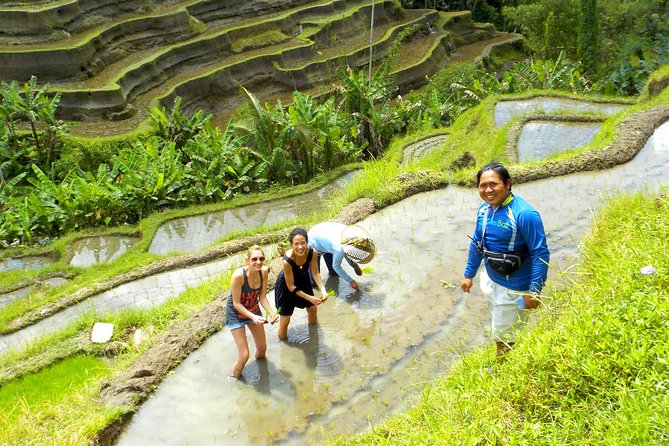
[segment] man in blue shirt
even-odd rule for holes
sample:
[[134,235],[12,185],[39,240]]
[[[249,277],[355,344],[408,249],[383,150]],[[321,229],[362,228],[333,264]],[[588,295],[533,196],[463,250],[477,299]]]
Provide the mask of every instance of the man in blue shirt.
[[[346,260],[358,276],[362,275],[362,271],[358,263],[368,263],[374,257],[375,248],[371,239],[365,235],[355,234],[348,236],[344,232],[348,228],[345,224],[330,222],[323,222],[312,227],[308,232],[308,245],[316,250],[324,259],[330,275],[338,275],[348,282],[355,290],[359,292],[359,285],[342,267],[342,261]],[[363,230],[359,231],[364,234]]]
[[477,174],[479,195],[484,202],[478,210],[475,230],[470,246],[468,260],[460,288],[465,292],[469,292],[474,278],[483,259],[486,270],[481,273],[481,289],[488,298],[492,314],[492,334],[496,342],[498,358],[502,358],[504,354],[515,341],[514,331],[524,322],[526,315],[522,310],[536,308],[539,304],[537,296],[541,291],[546,280],[550,256],[542,220],[538,212],[528,203],[511,192],[511,179],[508,171],[502,164],[495,163],[484,166]]

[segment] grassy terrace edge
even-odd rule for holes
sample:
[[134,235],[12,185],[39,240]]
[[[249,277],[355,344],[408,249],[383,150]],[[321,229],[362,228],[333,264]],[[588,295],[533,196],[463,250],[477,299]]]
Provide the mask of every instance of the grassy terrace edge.
[[[137,225],[71,233],[59,239],[51,245],[42,248],[20,249],[5,249],[0,254],[2,258],[20,255],[45,255],[59,260],[40,271],[28,271],[10,276],[11,282],[3,284],[4,292],[29,285],[36,280],[56,275],[71,277],[71,281],[54,292],[48,289],[38,294],[33,293],[31,299],[20,299],[4,308],[0,315],[0,334],[7,334],[25,327],[94,295],[133,280],[181,267],[209,262],[242,249],[233,243],[230,248],[219,244],[238,238],[280,230],[293,222],[289,221],[267,228],[251,228],[241,233],[230,234],[211,246],[196,253],[168,257],[146,252],[159,226],[174,219],[205,214],[288,197],[295,197],[321,187],[347,172],[361,168],[360,164],[349,164],[322,175],[305,184],[285,189],[277,189],[264,193],[239,197],[229,201],[157,213],[144,219]],[[95,235],[131,235],[139,237],[139,241],[117,260],[83,269],[67,265],[67,247],[74,242]],[[326,218],[331,217],[331,212],[325,211],[319,217]]]
[[[468,185],[472,181],[463,179],[472,172],[463,172],[461,177],[453,173],[446,174],[441,171],[423,171],[418,162],[402,170],[395,161],[404,144],[416,136],[411,136],[395,142],[385,159],[366,166],[366,184],[355,184],[341,199],[342,204],[364,196],[373,197],[375,209],[394,202],[390,197],[398,198],[395,192],[402,190],[405,194],[408,186],[423,180],[422,190],[444,187],[448,183],[447,176],[453,181]],[[99,355],[106,354],[117,358],[116,374],[120,369],[132,374],[134,364],[142,355],[137,351],[123,357],[123,351],[95,351],[80,342],[90,329],[90,321],[83,321],[78,325],[70,328],[58,338],[39,346],[39,352],[33,357],[29,357],[29,352],[2,359],[2,371],[7,380],[41,369],[52,363],[83,352]],[[225,293],[225,284],[208,284],[188,292],[169,305],[152,311],[150,315],[126,314],[116,318],[122,328],[140,325],[148,320],[161,320],[167,313],[173,320],[162,320],[159,332],[167,335],[175,323],[191,321],[193,314],[203,314],[187,302],[191,299],[210,308],[219,307],[224,300],[216,298]],[[611,127],[620,131],[605,132],[605,137],[597,143],[606,147],[590,150],[596,154],[611,147],[621,147],[616,142],[625,129],[626,123],[635,116],[652,133],[651,127],[667,120],[669,89],[648,102],[638,104],[621,116],[611,120]],[[99,405],[97,400],[87,409],[103,414],[103,419],[86,420],[82,438],[91,439],[106,426],[117,426],[126,414],[131,413],[148,393],[135,396],[127,407],[110,409]],[[492,118],[484,119],[484,114],[490,113],[494,100],[480,106],[473,112],[463,115],[449,133],[448,146],[473,127],[489,125]],[[196,349],[204,339],[216,329],[216,324],[193,330],[188,348]],[[629,137],[635,138],[634,148],[640,149],[649,135],[644,132],[636,132]],[[504,145],[497,143],[490,153],[503,153],[496,158],[503,159]],[[156,344],[141,347],[141,353],[149,352]],[[108,380],[101,377],[91,381],[94,386]],[[168,364],[167,370],[171,370],[179,363],[180,359]],[[181,359],[192,350],[178,352]],[[445,146],[440,152],[442,157],[449,151]],[[476,154],[483,160],[489,153]],[[570,158],[564,157],[563,163],[569,165]],[[142,391],[150,392],[155,383]],[[522,171],[522,166],[514,166],[518,171]],[[422,188],[415,188],[411,192],[419,192]],[[648,124],[648,116],[655,118]],[[384,182],[377,181],[383,175]]]
[[[666,245],[656,241],[669,239],[669,228],[665,222],[669,207],[667,189],[659,196],[644,197],[639,194],[615,199],[599,213],[583,249],[583,261],[565,281],[571,284],[566,290],[551,292],[535,316],[532,327],[524,332],[504,364],[495,364],[493,349],[483,349],[467,354],[443,377],[426,386],[419,401],[404,413],[373,427],[366,434],[333,439],[330,443],[336,445],[503,444],[559,445],[570,444],[649,445],[666,443],[669,439],[669,349],[666,341],[666,329],[669,318],[669,302],[666,291],[669,286],[669,258],[666,254]],[[644,276],[639,269],[645,265],[652,265],[657,271],[650,276]]]

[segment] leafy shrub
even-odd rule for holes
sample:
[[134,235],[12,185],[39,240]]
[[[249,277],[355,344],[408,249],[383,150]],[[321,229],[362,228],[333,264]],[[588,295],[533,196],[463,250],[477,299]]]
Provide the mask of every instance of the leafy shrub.
[[205,128],[206,124],[210,122],[213,116],[211,114],[205,115],[203,111],[199,110],[190,116],[181,111],[182,98],[178,95],[174,100],[174,104],[168,115],[164,107],[159,108],[155,107],[151,110],[150,117],[157,128],[156,133],[164,142],[173,142],[178,151],[189,141],[195,138]]
[[59,159],[55,161],[54,167],[56,178],[63,178],[75,167],[85,172],[97,172],[99,164],[108,164],[112,157],[125,149],[131,148],[137,140],[143,141],[146,137],[131,135],[131,136],[109,140],[108,139],[84,140],[73,138],[67,138],[63,146]]
[[[45,171],[50,172],[50,177],[54,178],[53,167],[53,162],[57,159],[62,148],[60,137],[68,126],[56,118],[56,109],[60,99],[59,92],[51,97],[47,93],[49,85],[39,86],[34,76],[21,88],[16,80],[9,83],[3,81],[0,85],[2,98],[0,105],[0,152],[3,154],[0,179],[10,178],[31,170],[31,165],[35,164]],[[29,133],[19,132],[20,124],[25,121],[29,126]]]

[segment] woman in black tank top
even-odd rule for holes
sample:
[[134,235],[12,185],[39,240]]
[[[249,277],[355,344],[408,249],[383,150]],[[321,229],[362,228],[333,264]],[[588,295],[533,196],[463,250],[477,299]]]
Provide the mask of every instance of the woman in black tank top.
[[[264,265],[265,258],[264,253],[260,246],[255,245],[249,248],[246,259],[246,265],[238,269],[233,273],[231,281],[231,292],[226,304],[226,324],[230,330],[238,350],[238,357],[233,367],[231,376],[236,378],[240,377],[250,355],[245,328],[247,325],[253,337],[256,349],[255,358],[260,359],[265,357],[267,344],[263,325],[268,322],[275,323],[277,316],[270,306],[266,296],[268,276],[269,269]],[[269,316],[269,320],[262,316],[260,304]]]
[[[318,269],[317,262],[318,258],[315,251],[307,246],[308,239],[307,232],[301,228],[297,228],[290,232],[289,238],[292,248],[288,250],[284,256],[283,269],[278,275],[275,286],[275,304],[280,316],[279,324],[278,337],[283,340],[287,339],[287,331],[294,308],[307,308],[308,324],[317,324],[317,306],[321,304],[327,293]],[[311,276],[319,289],[322,297],[315,297],[311,282]]]

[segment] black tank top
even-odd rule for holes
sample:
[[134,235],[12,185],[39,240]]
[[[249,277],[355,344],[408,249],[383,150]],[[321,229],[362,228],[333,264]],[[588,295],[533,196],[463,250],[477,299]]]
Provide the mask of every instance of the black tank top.
[[298,265],[294,260],[287,256],[283,257],[291,266],[294,282],[296,289],[295,291],[300,290],[307,294],[312,295],[313,293],[313,289],[311,283],[311,278],[309,272],[314,250],[310,247],[309,250],[306,261],[302,266]]

